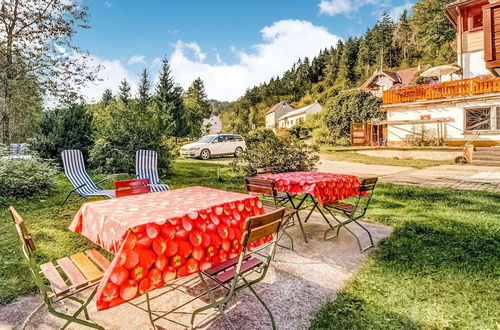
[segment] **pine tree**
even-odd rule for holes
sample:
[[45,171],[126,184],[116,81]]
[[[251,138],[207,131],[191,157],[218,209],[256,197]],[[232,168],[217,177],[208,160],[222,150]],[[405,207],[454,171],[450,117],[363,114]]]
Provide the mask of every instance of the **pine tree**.
[[373,43],[373,47],[377,56],[377,63],[383,67],[393,67],[398,65],[395,60],[394,55],[392,48],[393,42],[392,43],[395,26],[392,19],[385,11],[379,19],[371,32],[371,36]]
[[207,95],[204,88],[204,84],[201,78],[196,78],[193,82],[190,87],[186,91],[184,99],[184,103],[186,111],[186,118],[188,131],[189,136],[194,137],[198,137],[202,134],[202,129],[203,119],[209,118],[211,114],[210,105]]
[[399,57],[399,62],[405,66],[409,66],[411,62],[411,53],[413,48],[415,47],[413,37],[413,32],[410,23],[408,19],[408,11],[404,10],[397,23],[394,33],[393,42],[394,48]]
[[107,88],[104,92],[101,98],[102,101],[105,106],[107,106],[112,99],[113,101],[113,95],[111,89]]
[[138,89],[138,96],[139,106],[143,111],[148,107],[150,100],[150,94],[151,84],[149,76],[147,69],[144,69],[141,75],[141,78],[140,83]]
[[119,89],[118,96],[121,101],[126,105],[128,105],[129,102],[131,97],[131,88],[127,80],[125,79],[123,79],[120,84]]
[[184,136],[186,132],[186,125],[184,109],[182,97],[183,92],[182,88],[176,85],[172,77],[169,63],[167,59],[164,59],[158,82],[156,86],[155,95],[155,103],[158,109],[164,130],[173,136],[178,137]]
[[349,38],[344,45],[342,53],[339,60],[339,70],[338,77],[341,82],[345,88],[349,88],[355,86],[357,83],[357,76],[355,70],[356,65],[357,61],[357,56],[359,48],[359,40],[356,38]]

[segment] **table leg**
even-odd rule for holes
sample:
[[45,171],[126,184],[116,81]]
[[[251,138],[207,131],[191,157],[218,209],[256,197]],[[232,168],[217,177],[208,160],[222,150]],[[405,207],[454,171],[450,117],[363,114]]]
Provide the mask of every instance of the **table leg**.
[[293,198],[287,191],[287,195],[291,205],[291,207],[298,211],[294,214],[298,217],[297,218],[302,235],[305,242],[308,243],[308,241],[307,236],[303,227],[302,221],[299,214],[300,208],[306,199],[308,194],[305,195],[302,199],[297,206],[295,204],[293,200]]

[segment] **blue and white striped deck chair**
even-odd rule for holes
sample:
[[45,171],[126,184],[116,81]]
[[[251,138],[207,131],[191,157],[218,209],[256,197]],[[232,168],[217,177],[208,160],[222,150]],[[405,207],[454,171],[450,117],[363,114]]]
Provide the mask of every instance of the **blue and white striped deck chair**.
[[149,179],[150,183],[151,191],[154,192],[165,191],[170,189],[168,185],[161,183],[158,173],[157,165],[158,163],[157,158],[157,154],[155,151],[147,150],[138,150],[136,153],[136,177],[139,179]]
[[61,154],[65,174],[72,185],[73,185],[74,189],[70,191],[61,206],[65,204],[69,197],[73,193],[85,199],[91,196],[99,196],[111,198],[115,198],[115,190],[104,190],[98,185],[110,177],[106,178],[96,183],[94,183],[85,170],[85,166],[82,152],[79,150],[64,150]]

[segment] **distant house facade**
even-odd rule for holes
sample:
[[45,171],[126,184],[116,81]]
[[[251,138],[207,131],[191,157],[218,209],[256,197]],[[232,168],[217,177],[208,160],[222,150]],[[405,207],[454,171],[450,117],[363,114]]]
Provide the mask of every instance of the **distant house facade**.
[[395,71],[377,70],[360,88],[365,91],[372,93],[373,95],[381,98],[383,96],[383,92],[390,89],[403,87],[411,85],[412,82],[419,72],[421,72],[430,68],[430,64],[416,67],[403,70]]
[[266,113],[266,128],[268,128],[272,129],[276,127],[277,127],[277,123],[279,118],[290,112],[294,111],[294,108],[290,106],[287,102],[283,101],[281,102],[276,104],[269,109]]
[[456,40],[454,44],[457,54],[457,61],[461,69],[460,75],[448,81],[409,86],[399,86],[397,78],[390,74],[377,73],[363,86],[369,90],[382,89],[382,110],[387,113],[386,120],[374,124],[387,126],[387,135],[385,139],[388,146],[408,145],[419,135],[433,139],[436,143],[454,146],[462,146],[470,141],[477,146],[491,146],[500,144],[500,46],[496,45],[500,37],[500,1],[489,0],[458,0],[446,5],[443,9],[456,28]]
[[277,127],[282,128],[290,128],[296,125],[303,123],[308,116],[318,113],[322,111],[322,107],[317,101],[314,103],[309,105],[287,113],[279,118],[278,117],[277,123]]
[[205,131],[210,134],[216,134],[221,133],[222,129],[222,124],[221,120],[219,116],[212,115],[210,118],[206,119],[203,120],[203,128],[209,128]]

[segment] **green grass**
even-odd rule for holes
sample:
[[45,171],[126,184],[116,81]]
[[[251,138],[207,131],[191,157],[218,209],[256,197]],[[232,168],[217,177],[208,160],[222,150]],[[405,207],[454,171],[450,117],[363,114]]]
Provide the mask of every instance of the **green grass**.
[[[498,210],[500,195],[483,192],[436,189],[380,184],[375,191],[375,196],[368,215],[369,220],[395,227],[394,233],[382,243],[334,301],[327,304],[320,310],[312,321],[312,329],[355,329],[420,328],[429,329],[454,328],[495,329],[500,319],[498,309],[500,293],[500,216]],[[61,174],[55,190],[44,197],[18,200],[0,199],[0,232],[2,240],[0,247],[0,304],[5,304],[22,295],[34,294],[36,290],[30,279],[19,249],[18,240],[6,207],[13,204],[25,219],[33,235],[38,248],[37,260],[42,262],[59,258],[92,246],[90,242],[78,234],[72,233],[66,228],[83,202],[74,199],[61,209],[59,205],[70,186]],[[173,188],[198,185],[243,192],[242,176],[232,173],[227,165],[219,165],[215,163],[180,159],[175,162],[173,176],[164,180]],[[221,180],[216,179],[219,167]]]
[[335,161],[342,161],[355,162],[367,164],[382,165],[387,165],[409,167],[419,168],[419,169],[433,166],[454,164],[452,161],[437,161],[433,160],[413,159],[385,158],[387,157],[375,157],[362,154],[354,152],[344,151],[329,151],[325,149],[320,152],[326,157],[324,158]]
[[395,227],[393,234],[385,240],[338,296],[336,300],[325,305],[312,320],[311,329],[497,329],[500,318],[499,310],[500,286],[500,195],[481,192],[423,188],[382,184],[377,189],[368,216],[370,220]]

